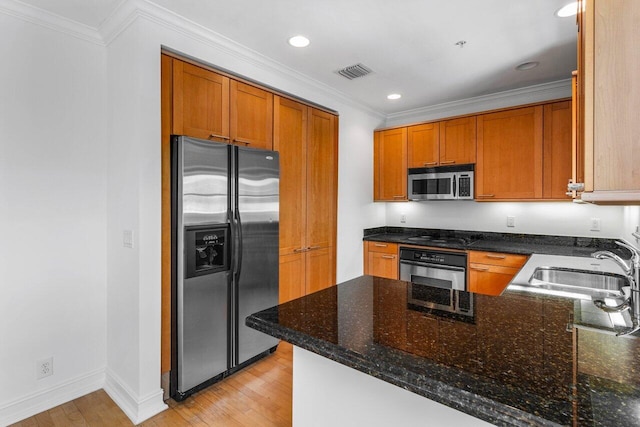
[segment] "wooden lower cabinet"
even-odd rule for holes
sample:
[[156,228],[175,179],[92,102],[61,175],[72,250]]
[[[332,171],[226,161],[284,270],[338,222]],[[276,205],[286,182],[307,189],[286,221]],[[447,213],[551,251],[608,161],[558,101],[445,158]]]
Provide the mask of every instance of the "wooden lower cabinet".
[[364,274],[398,280],[399,277],[398,266],[398,245],[393,243],[377,242],[368,241],[364,243]]
[[468,258],[469,265],[468,290],[471,292],[489,295],[500,295],[527,260],[527,256],[523,255],[475,251],[470,251]]
[[334,248],[328,247],[309,251],[305,254],[306,260],[306,293],[309,294],[326,288],[335,284],[335,259]]

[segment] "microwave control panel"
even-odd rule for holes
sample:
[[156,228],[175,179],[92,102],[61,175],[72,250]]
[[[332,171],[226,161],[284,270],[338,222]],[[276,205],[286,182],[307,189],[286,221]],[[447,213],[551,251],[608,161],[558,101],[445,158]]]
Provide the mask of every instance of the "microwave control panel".
[[459,197],[470,197],[471,195],[471,178],[467,175],[462,175],[459,179]]

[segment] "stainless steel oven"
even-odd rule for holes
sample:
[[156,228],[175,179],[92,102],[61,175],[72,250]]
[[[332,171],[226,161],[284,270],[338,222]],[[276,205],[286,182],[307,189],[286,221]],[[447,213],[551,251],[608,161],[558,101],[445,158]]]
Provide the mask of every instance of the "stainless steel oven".
[[466,291],[466,272],[467,254],[432,250],[400,247],[400,279],[409,282],[408,291],[408,303],[431,309],[469,316],[473,316],[473,301],[472,294]]

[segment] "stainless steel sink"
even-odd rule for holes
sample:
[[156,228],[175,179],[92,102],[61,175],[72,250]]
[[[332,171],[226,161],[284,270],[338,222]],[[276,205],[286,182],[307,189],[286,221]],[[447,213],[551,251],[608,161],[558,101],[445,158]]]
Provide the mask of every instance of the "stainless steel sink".
[[537,267],[529,280],[529,285],[543,293],[550,293],[558,295],[563,295],[587,299],[620,298],[624,297],[623,287],[629,286],[629,281],[625,276],[613,273],[583,270],[555,267]]

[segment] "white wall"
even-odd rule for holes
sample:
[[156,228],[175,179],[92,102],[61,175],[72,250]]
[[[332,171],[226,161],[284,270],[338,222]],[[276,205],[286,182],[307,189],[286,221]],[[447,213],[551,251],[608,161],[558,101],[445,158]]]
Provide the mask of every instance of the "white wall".
[[[336,110],[340,113],[340,140],[338,236],[338,280],[362,274],[362,229],[380,224],[384,219],[384,207],[372,204],[372,131],[382,123],[382,118],[351,104],[329,89],[286,70],[258,55],[148,3],[139,3],[146,13],[140,14],[124,5],[120,12],[125,17],[129,12],[133,18],[130,25],[107,36],[109,109],[108,120],[108,245],[107,391],[134,421],[141,421],[162,409],[160,385],[160,248],[161,223],[160,134],[160,47],[165,46],[195,58]],[[123,230],[133,230],[136,246],[132,249],[122,247]]]
[[[0,135],[0,290],[0,386],[0,425],[4,425],[99,388],[103,382],[106,357],[106,143],[104,120],[106,101],[105,81],[106,67],[104,47],[0,12]],[[53,356],[53,375],[36,381],[36,360]]]
[[640,206],[624,206],[624,222],[622,232],[620,237],[631,244],[640,249],[640,239],[633,237],[631,233],[637,232],[637,227],[640,227]]
[[[397,226],[462,230],[472,230],[496,232],[613,238],[621,237],[623,229],[623,216],[624,208],[620,206],[601,206],[563,202],[531,202],[527,203],[503,202],[436,201],[425,202],[386,203],[386,225]],[[591,231],[591,218],[601,218],[601,231]],[[506,227],[507,216],[515,216],[515,227]],[[406,215],[406,225],[399,222],[402,214]]]

